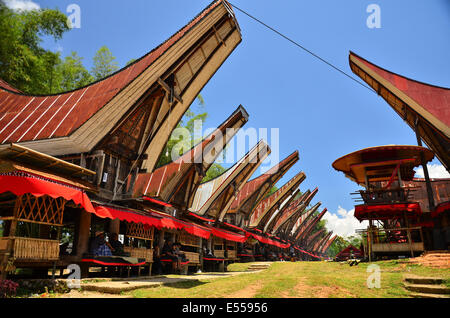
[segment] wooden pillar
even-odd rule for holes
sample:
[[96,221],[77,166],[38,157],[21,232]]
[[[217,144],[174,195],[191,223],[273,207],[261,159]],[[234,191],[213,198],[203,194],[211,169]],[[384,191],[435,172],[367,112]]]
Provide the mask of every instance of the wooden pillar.
[[7,235],[10,239],[8,240],[6,248],[6,252],[3,257],[4,258],[0,260],[0,279],[5,279],[7,275],[6,268],[10,257],[13,253],[14,245],[14,239],[18,222],[16,218],[18,213],[19,206],[22,199],[22,197],[20,196],[16,198],[16,199],[14,211],[14,217],[11,221],[8,228],[7,233],[8,231]]
[[404,214],[405,223],[407,230],[407,237],[410,250],[411,256],[412,257],[414,257],[414,253],[412,245],[411,234],[411,232],[409,226],[409,221],[406,215],[406,211]]
[[81,258],[83,254],[89,251],[89,240],[90,236],[91,218],[91,213],[87,212],[83,210],[80,210],[79,215],[77,226],[77,233],[76,256]]
[[[427,166],[425,160],[424,154],[421,152],[420,156],[421,162],[421,164],[423,168],[426,185],[427,192],[429,205],[430,212],[434,210],[435,206],[433,192],[430,180]],[[419,118],[416,118],[415,125],[415,129],[414,129],[416,134],[417,144],[422,147],[422,141],[419,132]]]
[[372,262],[372,240],[373,242],[372,235],[372,231],[373,221],[371,220],[369,220],[369,225],[368,234],[367,239],[368,237],[368,246],[369,262]]

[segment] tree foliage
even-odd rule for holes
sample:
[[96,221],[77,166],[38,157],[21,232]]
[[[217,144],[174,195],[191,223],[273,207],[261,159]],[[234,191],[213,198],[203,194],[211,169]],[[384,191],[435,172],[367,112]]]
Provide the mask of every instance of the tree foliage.
[[56,66],[56,79],[55,88],[57,92],[60,92],[72,90],[85,86],[92,82],[94,79],[92,75],[85,68],[82,63],[83,58],[79,57],[76,52],[73,52],[68,56]]
[[60,60],[59,53],[44,49],[41,45],[43,36],[48,36],[54,39],[55,41],[61,39],[64,33],[69,30],[67,23],[67,17],[61,12],[57,10],[43,9],[28,11],[14,11],[10,9],[0,0],[0,77],[20,90],[32,94],[43,94],[52,93],[54,90],[52,86],[55,80],[55,67],[59,64]]
[[107,46],[102,46],[97,52],[94,57],[93,60],[94,65],[91,71],[92,75],[96,81],[104,78],[118,70],[119,68],[117,64],[116,59],[111,52]]

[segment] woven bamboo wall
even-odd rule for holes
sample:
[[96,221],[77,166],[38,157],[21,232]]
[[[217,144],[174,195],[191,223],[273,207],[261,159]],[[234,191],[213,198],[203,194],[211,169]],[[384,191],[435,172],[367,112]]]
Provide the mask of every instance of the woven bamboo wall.
[[130,253],[131,257],[140,258],[144,258],[148,263],[153,262],[153,249],[140,248],[124,247],[124,252]]
[[190,264],[199,264],[200,262],[199,254],[198,253],[190,252],[184,252],[186,256],[186,257],[189,261]]
[[55,260],[59,259],[59,241],[55,240],[48,240],[28,238],[23,238],[16,237],[14,240],[14,257],[17,259],[25,259],[48,260]]

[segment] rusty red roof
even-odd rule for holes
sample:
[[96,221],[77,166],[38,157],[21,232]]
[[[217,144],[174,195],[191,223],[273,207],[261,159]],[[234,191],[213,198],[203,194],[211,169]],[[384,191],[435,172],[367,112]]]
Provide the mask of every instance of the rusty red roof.
[[448,170],[450,170],[450,89],[421,82],[394,73],[380,67],[368,61],[352,52],[350,52],[349,59],[350,66],[353,72],[360,77],[378,93],[394,110],[421,138],[435,153],[437,157]]
[[191,28],[216,7],[224,0],[216,0],[185,26],[162,44],[138,60],[108,77],[76,90],[48,96],[33,96],[16,92],[7,84],[0,85],[0,144],[47,139],[68,136],[83,124],[148,68],[154,64],[164,53],[188,32]]
[[393,86],[408,96],[426,111],[433,115],[437,119],[446,125],[449,130],[450,128],[450,89],[421,82],[405,77],[384,69],[368,61],[352,52],[350,52],[350,58],[361,62]]
[[5,81],[1,79],[0,80],[0,88],[1,88],[14,92],[18,93],[22,93],[22,92]]

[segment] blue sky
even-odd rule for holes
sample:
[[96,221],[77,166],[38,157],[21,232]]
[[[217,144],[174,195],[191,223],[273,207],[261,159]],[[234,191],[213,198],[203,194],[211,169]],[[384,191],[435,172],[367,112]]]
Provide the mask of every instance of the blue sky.
[[[241,103],[251,115],[247,127],[280,129],[280,159],[299,149],[301,159],[278,184],[283,184],[302,169],[307,176],[300,189],[320,187],[313,203],[320,201],[335,217],[345,221],[346,213],[355,206],[349,194],[359,188],[331,167],[333,161],[343,155],[365,147],[389,144],[416,144],[415,134],[382,99],[243,15],[236,11],[238,21],[242,29],[243,41],[202,91],[209,116],[205,126],[210,127],[218,125]],[[350,50],[385,68],[408,77],[440,86],[450,87],[450,2],[446,0],[389,0],[305,1],[233,0],[232,3],[249,12],[352,75],[348,62],[348,54]],[[68,55],[73,50],[83,57],[85,66],[90,68],[93,55],[103,45],[108,45],[122,68],[129,59],[140,57],[170,36],[209,4],[209,0],[172,0],[160,1],[138,0],[129,1],[85,0],[32,0],[41,7],[58,8],[65,13],[68,4],[77,3],[81,9],[81,28],[69,31],[60,42],[46,41],[45,46],[54,49],[62,49],[62,55]],[[366,9],[369,4],[377,4],[381,9],[381,29],[369,29],[366,25],[367,14]],[[436,166],[437,173],[443,170]]]

